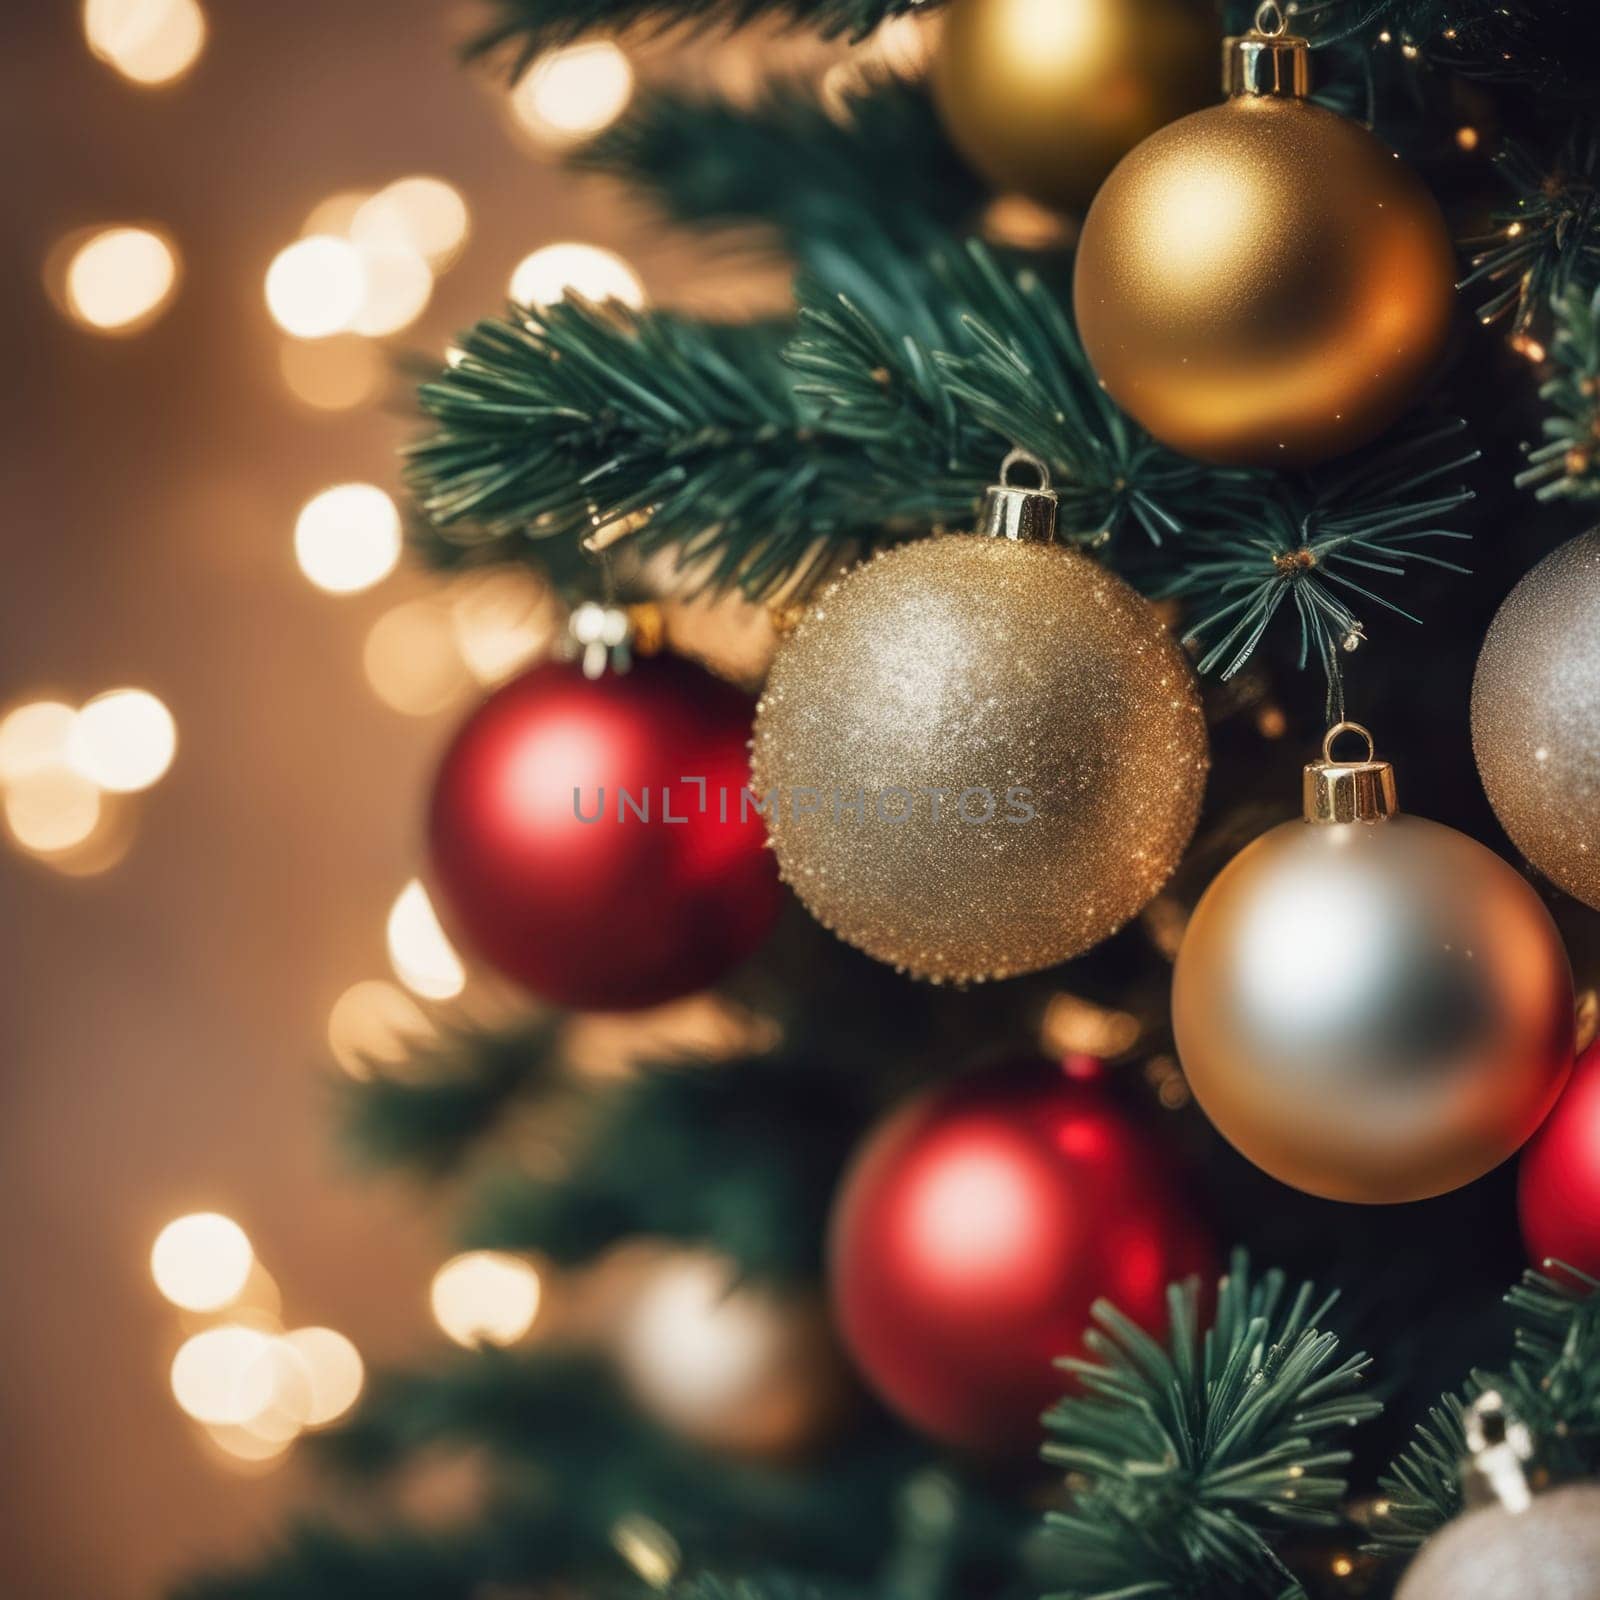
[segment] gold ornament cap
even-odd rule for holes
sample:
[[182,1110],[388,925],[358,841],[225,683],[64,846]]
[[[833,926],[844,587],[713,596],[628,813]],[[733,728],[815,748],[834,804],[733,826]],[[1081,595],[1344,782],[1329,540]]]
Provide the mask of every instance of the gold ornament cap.
[[[1306,822],[1321,824],[1380,821],[1393,815],[1398,809],[1392,763],[1376,759],[1373,737],[1363,725],[1342,720],[1327,731],[1322,746],[1322,759],[1307,764],[1303,770],[1303,812]],[[1359,735],[1367,744],[1365,761],[1336,761],[1333,756],[1333,745],[1345,732]]]
[[1223,91],[1229,96],[1262,96],[1284,98],[1305,98],[1310,89],[1310,47],[1307,38],[1289,34],[1283,9],[1273,0],[1266,0],[1257,10],[1252,31],[1245,35],[1226,38],[1223,45]]
[[[1000,481],[986,491],[978,533],[1017,542],[1050,543],[1055,537],[1058,500],[1050,485],[1049,468],[1043,460],[1021,449],[1013,449],[1003,460],[1000,470]],[[1030,467],[1038,478],[1037,484],[1031,487],[1013,483],[1010,478],[1018,467]]]
[[608,672],[627,673],[635,657],[648,657],[659,653],[665,643],[665,617],[660,607],[651,601],[622,606],[613,602],[587,601],[577,606],[568,617],[566,654],[579,660],[584,675],[593,681]]

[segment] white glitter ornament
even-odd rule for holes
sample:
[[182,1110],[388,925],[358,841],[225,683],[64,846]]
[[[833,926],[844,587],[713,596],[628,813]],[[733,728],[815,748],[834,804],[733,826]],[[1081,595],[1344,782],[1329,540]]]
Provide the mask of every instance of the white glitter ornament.
[[1206,729],[1191,665],[1151,607],[1126,584],[1078,552],[1053,544],[1055,495],[1004,483],[1013,455],[986,501],[981,534],[941,537],[892,548],[824,591],[779,650],[757,712],[753,778],[784,878],[816,917],[847,942],[919,977],[960,981],[1010,976],[1054,965],[1102,941],[1142,909],[1165,883],[1193,834],[1208,765]]

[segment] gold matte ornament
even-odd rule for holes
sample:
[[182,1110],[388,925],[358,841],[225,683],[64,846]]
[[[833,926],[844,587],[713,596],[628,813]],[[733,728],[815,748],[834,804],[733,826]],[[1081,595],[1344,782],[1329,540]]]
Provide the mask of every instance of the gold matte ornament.
[[1067,210],[1083,207],[1120,158],[1160,126],[1202,106],[1212,97],[1219,31],[1197,0],[956,0],[947,8],[932,77],[935,98],[951,140],[974,167],[997,186]]
[[[1086,219],[1076,259],[1073,302],[1085,351],[1111,397],[1162,442],[1189,456],[1227,464],[1300,466],[1341,455],[1372,438],[1411,405],[1440,355],[1452,314],[1454,254],[1439,208],[1416,174],[1364,128],[1305,99],[1308,74],[1306,41],[1262,31],[1227,42],[1227,100],[1160,129],[1123,160],[1102,187]],[[1259,25],[1282,28],[1277,8],[1263,5]]]
[[1477,664],[1472,693],[1473,744],[1480,775],[1495,813],[1515,844],[1542,873],[1588,906],[1600,910],[1600,530],[1591,530],[1557,549],[1526,574],[1500,608],[1488,632]]
[[[1370,734],[1352,724],[1338,724],[1325,741],[1323,759],[1305,768],[1304,819],[1274,827],[1235,857],[1206,891],[1188,924],[1173,978],[1173,1022],[1179,1054],[1194,1095],[1220,1133],[1251,1161],[1284,1183],[1321,1197],[1360,1203],[1399,1203],[1439,1195],[1472,1181],[1508,1157],[1540,1126],[1571,1068],[1574,1033],[1572,975],[1559,936],[1539,896],[1509,864],[1462,832],[1397,811],[1392,767],[1372,756]],[[1367,738],[1366,760],[1334,760],[1334,740],[1348,730]]]
[[1086,556],[1050,543],[1056,498],[1044,490],[1001,486],[989,492],[983,534],[946,536],[890,549],[826,590],[780,648],[759,706],[753,743],[755,789],[769,799],[768,828],[784,877],[817,919],[849,943],[916,976],[955,981],[1005,977],[1054,965],[1102,941],[1148,904],[1169,876],[1194,830],[1208,764],[1206,728],[1190,664],[1146,600]]

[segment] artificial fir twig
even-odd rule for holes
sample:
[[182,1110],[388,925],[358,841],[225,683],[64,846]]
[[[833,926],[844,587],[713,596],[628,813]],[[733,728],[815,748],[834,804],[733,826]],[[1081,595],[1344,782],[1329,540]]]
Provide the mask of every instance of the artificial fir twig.
[[1600,1282],[1554,1262],[1544,1272],[1530,1270],[1505,1298],[1515,1320],[1514,1355],[1504,1370],[1474,1371],[1461,1397],[1446,1396],[1417,1429],[1415,1438],[1380,1482],[1383,1506],[1369,1549],[1388,1554],[1407,1553],[1462,1509],[1460,1466],[1465,1453],[1463,1406],[1489,1389],[1500,1392],[1509,1410],[1533,1431],[1542,1464],[1557,1480],[1592,1477],[1600,1470]]
[[1320,1329],[1336,1297],[1317,1298],[1309,1284],[1289,1296],[1283,1275],[1272,1271],[1253,1282],[1243,1253],[1237,1253],[1220,1287],[1211,1331],[1199,1336],[1199,1288],[1194,1282],[1168,1290],[1169,1332],[1164,1347],[1105,1302],[1095,1305],[1088,1359],[1062,1362],[1084,1391],[1061,1402],[1047,1417],[1046,1459],[1066,1469],[1074,1486],[1070,1507],[1045,1519],[1072,1583],[1056,1600],[1114,1600],[1131,1596],[1199,1600],[1247,1594],[1292,1595],[1299,1589],[1275,1550],[1275,1539],[1287,1529],[1335,1526],[1340,1522],[1349,1452],[1327,1441],[1381,1410],[1381,1403],[1356,1393],[1370,1362],[1361,1354],[1339,1359],[1337,1337]]
[[1590,500],[1600,496],[1600,287],[1590,294],[1573,285],[1554,304],[1555,330],[1549,351],[1553,374],[1540,388],[1540,397],[1551,412],[1540,422],[1544,442],[1528,451],[1529,466],[1515,478],[1519,487],[1532,488],[1540,502],[1563,498]]

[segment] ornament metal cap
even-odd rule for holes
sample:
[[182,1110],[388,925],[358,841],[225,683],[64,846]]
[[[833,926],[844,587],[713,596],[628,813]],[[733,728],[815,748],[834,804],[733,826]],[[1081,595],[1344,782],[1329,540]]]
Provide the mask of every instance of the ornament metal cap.
[[[1375,759],[1373,736],[1363,725],[1342,720],[1327,731],[1322,746],[1322,759],[1307,764],[1303,770],[1303,812],[1306,822],[1322,824],[1380,821],[1394,814],[1398,808],[1392,763]],[[1364,761],[1335,761],[1332,753],[1335,742],[1344,733],[1355,733],[1366,741],[1367,755]]]
[[[1050,485],[1049,468],[1043,460],[1021,449],[1013,449],[1003,460],[1000,471],[1000,482],[987,488],[978,530],[982,534],[1018,542],[1051,542],[1055,535],[1058,500]],[[1009,481],[1017,466],[1031,467],[1039,480],[1035,486],[1027,487]]]
[[1268,0],[1257,9],[1252,31],[1245,35],[1226,38],[1223,45],[1223,88],[1226,95],[1304,98],[1310,90],[1309,40],[1289,33],[1283,9],[1272,0]]

